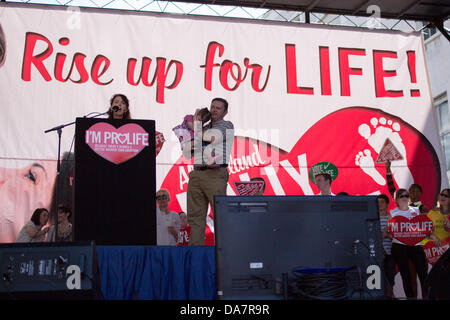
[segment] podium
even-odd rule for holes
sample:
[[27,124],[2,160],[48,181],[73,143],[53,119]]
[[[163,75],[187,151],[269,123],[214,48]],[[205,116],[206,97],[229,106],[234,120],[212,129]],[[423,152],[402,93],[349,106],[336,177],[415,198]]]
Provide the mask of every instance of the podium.
[[156,245],[155,189],[156,185],[155,154],[155,122],[151,120],[126,120],[83,118],[76,118],[76,127],[74,189],[74,202],[73,233],[75,241],[82,241],[95,240],[97,245]]

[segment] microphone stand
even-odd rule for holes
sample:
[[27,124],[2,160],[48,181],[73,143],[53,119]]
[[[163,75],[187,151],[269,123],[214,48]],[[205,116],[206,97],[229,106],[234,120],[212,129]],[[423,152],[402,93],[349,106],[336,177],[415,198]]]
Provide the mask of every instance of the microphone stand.
[[[58,242],[58,211],[59,193],[60,171],[60,157],[61,141],[62,129],[68,126],[70,126],[76,123],[75,121],[69,123],[60,125],[50,129],[43,132],[48,133],[54,131],[56,131],[58,135],[58,143],[57,166],[57,175],[56,175],[54,199],[55,209],[54,217],[55,225],[55,242]],[[102,116],[108,114],[109,111],[102,113],[98,113],[98,114],[88,118],[94,118]],[[89,114],[82,117],[85,118],[92,113]]]

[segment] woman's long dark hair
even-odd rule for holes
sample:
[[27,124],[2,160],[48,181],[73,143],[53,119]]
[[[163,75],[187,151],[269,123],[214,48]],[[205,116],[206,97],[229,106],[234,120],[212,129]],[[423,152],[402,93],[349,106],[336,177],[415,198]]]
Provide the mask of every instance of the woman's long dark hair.
[[34,211],[30,220],[37,226],[41,225],[40,224],[40,217],[42,213],[43,212],[48,212],[48,210],[44,208],[39,208]]
[[[113,102],[116,97],[121,97],[122,99],[125,103],[127,107],[127,111],[123,114],[123,119],[131,119],[131,115],[129,107],[129,101],[127,97],[125,95],[121,94],[114,94],[110,100],[110,107],[112,106]],[[110,108],[107,113],[108,115],[108,119],[113,119],[113,113]]]

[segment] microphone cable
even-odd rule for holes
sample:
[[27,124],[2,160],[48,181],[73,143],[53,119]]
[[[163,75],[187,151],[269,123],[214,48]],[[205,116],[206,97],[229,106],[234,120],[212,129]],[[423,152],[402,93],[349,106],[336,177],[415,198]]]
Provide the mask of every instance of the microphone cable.
[[293,271],[296,280],[292,282],[290,287],[292,296],[298,299],[305,299],[305,298],[321,300],[341,300],[349,298],[349,285],[347,277],[347,272],[355,268],[353,267],[342,270],[308,273],[304,273],[297,271]]

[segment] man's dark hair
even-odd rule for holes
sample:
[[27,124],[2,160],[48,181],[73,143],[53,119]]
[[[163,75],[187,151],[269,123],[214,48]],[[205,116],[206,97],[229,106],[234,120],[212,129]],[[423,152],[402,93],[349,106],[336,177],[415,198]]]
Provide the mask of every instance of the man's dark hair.
[[418,184],[414,184],[416,183],[412,184],[411,185],[408,190],[408,191],[412,189],[410,188],[418,188],[421,193],[423,193],[422,187]]
[[223,103],[224,105],[225,111],[229,110],[228,109],[228,103],[225,99],[217,97],[216,99],[215,97],[212,101],[212,102],[214,101],[218,101]]
[[316,178],[318,176],[322,176],[327,180],[328,180],[331,186],[332,181],[332,178],[330,174],[326,173],[319,173],[321,174],[317,174],[313,177]]
[[377,197],[377,199],[382,199],[387,203],[385,204],[389,204],[390,201],[388,196],[384,194],[379,194]]
[[69,206],[61,204],[58,207],[58,212],[66,213],[70,214],[68,215],[68,219],[70,219],[72,215],[72,212]]

